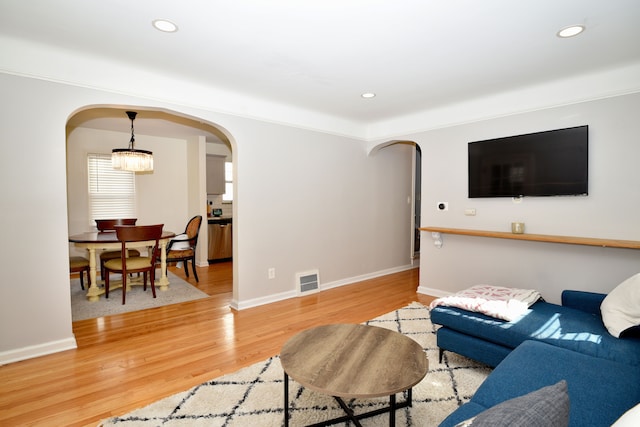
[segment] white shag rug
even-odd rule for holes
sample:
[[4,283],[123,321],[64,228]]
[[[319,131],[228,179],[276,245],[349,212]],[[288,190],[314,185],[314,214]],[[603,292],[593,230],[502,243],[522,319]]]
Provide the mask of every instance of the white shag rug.
[[[225,426],[230,427],[248,426],[269,427],[283,426],[284,406],[283,374],[278,355],[238,371],[204,383],[184,392],[166,398],[125,415],[105,420],[99,426],[138,427],[162,426],[173,427]],[[442,364],[438,363],[438,352],[435,335],[436,327],[431,323],[429,309],[418,303],[413,303],[405,307],[367,322],[366,324],[383,327],[403,333],[418,342],[427,351],[429,370],[424,380],[413,388],[413,406],[396,411],[396,426],[435,427],[460,405],[468,401],[490,372],[490,368],[452,352],[445,352]],[[290,379],[289,390],[290,415],[289,426],[301,426],[344,415],[342,410],[332,397],[306,389]],[[345,400],[357,413],[368,411],[388,404],[388,398]],[[388,413],[361,420],[363,426],[389,426]],[[398,395],[398,402],[403,401],[406,396]],[[352,423],[335,424],[344,427]]]
[[85,290],[81,290],[79,278],[71,279],[71,293],[72,321],[94,318],[157,307],[208,297],[208,295],[172,273],[168,272],[169,285],[167,291],[162,291],[156,285],[156,298],[154,299],[149,284],[145,292],[141,285],[132,286],[126,294],[126,304],[122,306],[122,292],[120,288],[111,290],[108,300],[101,294],[99,301],[91,302],[86,298],[87,286],[85,279]]

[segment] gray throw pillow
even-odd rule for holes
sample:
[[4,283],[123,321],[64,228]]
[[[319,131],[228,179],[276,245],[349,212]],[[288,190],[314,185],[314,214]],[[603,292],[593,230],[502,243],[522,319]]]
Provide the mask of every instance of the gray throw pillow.
[[567,427],[569,423],[569,399],[566,380],[562,380],[554,385],[545,387],[525,395],[501,403],[484,411],[473,418],[458,424],[456,427],[512,427],[516,426],[537,427]]

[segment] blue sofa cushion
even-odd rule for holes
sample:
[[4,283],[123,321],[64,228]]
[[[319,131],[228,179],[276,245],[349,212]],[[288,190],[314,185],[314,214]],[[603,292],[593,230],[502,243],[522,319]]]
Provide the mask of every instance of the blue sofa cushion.
[[497,366],[514,348],[507,347],[456,331],[443,327],[438,329],[437,334],[437,344],[440,349],[454,352],[485,364],[491,367]]
[[536,341],[526,341],[508,355],[494,370],[478,389],[470,401],[462,406],[443,421],[440,427],[451,427],[487,409],[507,400],[526,394],[565,379],[568,386],[570,404],[569,427],[590,427],[610,426],[626,411],[640,402],[640,367],[628,365],[590,356]]
[[615,338],[608,332],[599,316],[576,309],[540,301],[531,306],[527,313],[518,319],[508,322],[480,314],[456,308],[440,306],[431,310],[431,319],[433,323],[442,325],[453,330],[510,348],[515,348],[526,340],[533,339],[604,359],[640,366],[640,338]]
[[498,404],[482,412],[476,416],[455,427],[509,427],[516,426],[539,427],[567,427],[569,423],[569,409],[570,405],[566,381],[562,380],[556,384],[542,388],[522,396],[511,399]]
[[566,307],[578,309],[600,316],[601,314],[600,307],[607,295],[602,293],[596,293],[584,291],[572,290],[564,290],[561,295],[561,305]]

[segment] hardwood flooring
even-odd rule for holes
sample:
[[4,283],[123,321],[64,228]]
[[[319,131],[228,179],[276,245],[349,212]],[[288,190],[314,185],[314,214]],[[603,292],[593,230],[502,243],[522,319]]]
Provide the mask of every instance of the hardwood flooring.
[[[415,269],[321,292],[237,312],[230,309],[232,282],[232,263],[221,263],[198,268],[199,284],[191,277],[188,281],[208,294],[210,298],[125,314],[74,322],[73,329],[78,345],[76,349],[6,365],[0,367],[0,426],[96,426],[101,419],[123,414],[157,400],[277,354],[286,340],[298,331],[321,324],[344,322],[360,323],[416,301],[428,304],[433,298],[416,293],[419,271]],[[184,278],[184,272],[171,267],[172,272]]]

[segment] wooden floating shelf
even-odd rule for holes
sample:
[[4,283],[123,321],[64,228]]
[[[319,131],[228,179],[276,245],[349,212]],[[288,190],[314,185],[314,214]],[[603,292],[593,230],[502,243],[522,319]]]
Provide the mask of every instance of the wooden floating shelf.
[[630,249],[640,249],[640,241],[579,237],[549,235],[533,234],[516,234],[508,232],[502,232],[479,230],[433,227],[429,226],[420,228],[421,231],[473,236],[519,240],[569,244]]

